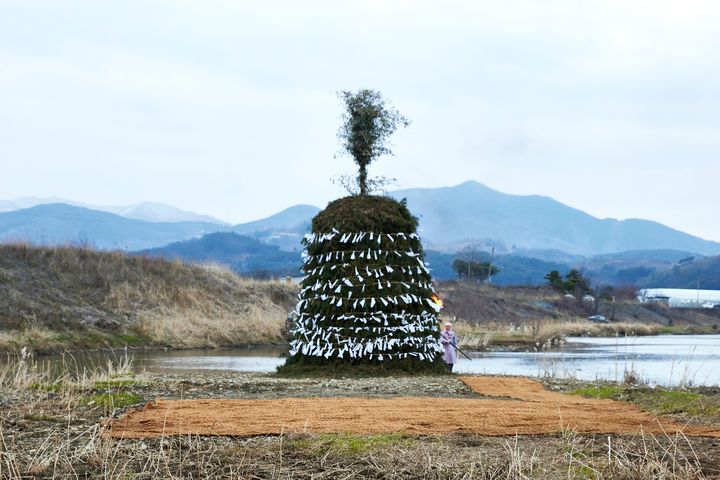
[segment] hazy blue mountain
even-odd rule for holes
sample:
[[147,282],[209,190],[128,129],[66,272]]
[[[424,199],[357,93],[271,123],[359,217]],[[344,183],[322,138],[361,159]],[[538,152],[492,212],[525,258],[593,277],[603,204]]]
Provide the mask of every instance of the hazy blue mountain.
[[135,253],[161,257],[168,259],[180,259],[187,262],[202,263],[215,263],[225,265],[238,273],[259,276],[298,276],[302,262],[299,252],[288,252],[280,250],[277,246],[265,244],[253,238],[230,232],[219,232],[206,235],[201,238],[173,243],[163,247],[136,252]]
[[12,211],[17,210],[24,209],[43,204],[64,203],[73,204],[58,197],[48,197],[44,198],[34,197],[22,197],[11,200],[0,200],[0,212]]
[[304,205],[300,204],[288,208],[274,215],[258,220],[233,226],[232,230],[240,234],[262,231],[269,231],[277,229],[291,229],[300,226],[308,225],[311,220],[320,210],[319,208],[311,205]]
[[301,241],[304,234],[309,233],[312,218],[321,210],[317,207],[308,205],[295,205],[269,217],[251,222],[236,225],[231,228],[233,232],[250,236],[269,244],[277,246],[286,251],[298,251],[302,249]]
[[702,258],[684,261],[670,268],[655,274],[644,286],[649,287],[661,288],[708,289],[716,289],[720,290],[720,256]]
[[[467,182],[453,187],[391,191],[394,198],[406,198],[411,211],[419,217],[421,234],[428,249],[438,252],[455,253],[467,248],[489,251],[494,247],[496,258],[502,259],[513,272],[505,271],[501,275],[509,282],[535,280],[543,267],[555,265],[581,267],[600,281],[644,282],[684,258],[720,254],[720,243],[703,240],[650,221],[599,219],[547,197],[510,195],[495,191],[476,182]],[[45,244],[75,242],[88,243],[102,249],[114,248],[132,250],[147,249],[220,231],[232,231],[291,252],[300,251],[302,236],[310,230],[310,221],[320,209],[309,205],[296,205],[266,218],[229,227],[210,222],[148,222],[81,207],[58,204],[49,204],[0,214],[0,241],[23,240]],[[119,210],[119,214],[150,218],[179,219],[175,215],[194,214],[163,205],[146,202]],[[433,265],[440,271],[447,271],[453,261]],[[18,203],[30,204],[44,199],[25,198]],[[0,209],[9,206],[0,202]]]
[[0,212],[14,211],[41,205],[45,205],[61,203],[73,206],[112,213],[128,218],[153,222],[204,222],[225,225],[230,225],[213,217],[179,209],[166,204],[154,202],[146,202],[125,206],[98,206],[55,197],[44,198],[34,197],[24,197],[11,200],[0,200]]
[[197,222],[212,223],[222,225],[230,225],[209,215],[204,215],[189,211],[183,210],[177,208],[166,204],[155,202],[143,202],[141,203],[127,206],[109,207],[98,207],[88,206],[88,208],[111,212],[124,217],[139,220],[151,222]]
[[135,250],[164,245],[174,241],[193,238],[223,229],[220,225],[202,222],[153,223],[130,219],[110,213],[63,204],[44,204],[30,208],[0,213],[0,241],[27,241],[31,243],[45,245],[68,243],[87,244],[99,249]]
[[470,181],[453,187],[401,190],[390,193],[396,199],[406,198],[409,208],[420,220],[421,235],[430,248],[447,251],[455,251],[467,245],[473,245],[485,249],[494,246],[503,251],[539,249],[560,251],[572,254],[587,255],[646,249],[676,249],[708,254],[720,254],[720,243],[705,240],[670,228],[653,221],[633,219],[620,221],[613,219],[599,219],[547,197],[534,195],[524,196],[501,193],[474,181]]

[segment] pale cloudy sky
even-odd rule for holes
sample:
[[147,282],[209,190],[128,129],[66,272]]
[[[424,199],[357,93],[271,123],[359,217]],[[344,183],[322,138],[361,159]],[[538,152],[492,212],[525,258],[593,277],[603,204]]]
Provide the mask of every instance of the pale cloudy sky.
[[238,222],[260,218],[296,203],[322,205],[343,193],[329,178],[354,171],[350,158],[334,158],[341,107],[334,92],[362,88],[377,89],[414,123],[394,137],[396,157],[379,159],[370,174],[397,177],[400,188],[448,186],[472,179],[507,193],[547,195],[599,217],[652,219],[702,237],[720,241],[720,27],[720,1],[548,1],[262,1],[64,1],[0,0],[0,199],[57,196],[93,204],[116,205],[152,200]]

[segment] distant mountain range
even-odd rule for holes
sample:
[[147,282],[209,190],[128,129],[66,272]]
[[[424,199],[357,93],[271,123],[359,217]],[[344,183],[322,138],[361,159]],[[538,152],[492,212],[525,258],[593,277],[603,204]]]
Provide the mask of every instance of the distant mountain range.
[[[706,257],[720,254],[720,243],[705,240],[647,220],[629,220],[599,219],[547,197],[510,195],[498,192],[476,182],[466,182],[455,187],[401,190],[390,193],[393,197],[406,200],[410,209],[419,219],[428,260],[435,276],[439,278],[453,278],[452,259],[475,252],[479,258],[490,259],[490,250],[496,251],[491,261],[502,269],[492,280],[499,284],[540,283],[546,271],[580,267],[599,282],[673,285],[660,274],[673,268],[684,274],[686,267],[677,270],[676,266],[686,263],[699,264],[704,276],[711,275],[705,268],[720,268]],[[290,273],[297,271],[302,235],[309,232],[312,219],[320,209],[310,205],[296,205],[264,219],[237,225],[228,225],[209,217],[179,210],[166,205],[147,202],[127,207],[101,207],[104,211],[63,203],[45,204],[46,199],[27,198],[0,203],[0,232],[0,242],[25,241],[40,244],[82,243],[101,249],[118,249],[199,261],[214,261],[227,264],[240,273],[263,270]],[[686,275],[688,283],[695,273],[691,268]]]
[[125,206],[97,206],[55,197],[49,198],[24,197],[12,200],[0,200],[0,212],[7,212],[30,208],[35,206],[61,203],[74,206],[111,213],[130,219],[154,222],[194,222],[215,223],[221,225],[229,225],[229,224],[210,216],[182,210],[166,204],[155,202],[146,202]]
[[44,204],[26,209],[0,213],[0,242],[27,241],[40,245],[71,244],[85,244],[99,249],[138,250],[166,244],[182,239],[200,237],[224,227],[214,223],[200,222],[170,222],[156,223],[130,219],[115,214],[64,204]]
[[[631,219],[627,220],[599,219],[547,197],[511,195],[496,191],[476,182],[470,181],[453,187],[401,190],[389,193],[395,198],[406,199],[411,212],[419,218],[421,235],[428,248],[449,253],[468,248],[517,254],[557,262],[557,257],[588,256],[638,250],[678,250],[705,255],[720,255],[720,243],[702,239],[647,220]],[[207,217],[179,210],[169,206],[147,202],[129,207],[114,207],[117,217],[102,217],[102,223],[89,227],[92,209],[76,208],[71,216],[67,204],[60,218],[52,210],[61,208],[58,204],[33,206],[26,215],[22,210],[0,213],[0,239],[25,237],[29,241],[47,241],[51,239],[74,240],[82,236],[100,248],[118,248],[137,249],[163,246],[153,242],[165,240],[178,241],[217,231],[231,231],[257,239],[289,251],[300,249],[300,239],[309,229],[311,220],[320,208],[308,205],[296,205],[267,218],[235,226],[201,220]],[[142,228],[132,229],[119,237],[110,231],[122,230],[128,219],[158,223],[156,234],[146,239],[148,231]],[[17,215],[25,216],[27,221],[18,223]],[[62,229],[57,232],[58,220],[62,223]],[[40,200],[24,199],[25,204]],[[180,229],[171,223],[185,224]],[[136,233],[144,238],[133,238]]]
[[469,245],[488,249],[492,247],[505,252],[544,249],[558,250],[569,254],[594,255],[632,250],[671,249],[691,251],[705,255],[720,254],[720,243],[705,240],[673,229],[652,221],[633,219],[624,220],[600,219],[556,201],[549,197],[512,195],[498,192],[472,180],[453,187],[410,189],[391,192],[391,196],[398,199],[406,198],[410,211],[420,219],[421,236],[431,249],[453,252]]
[[120,215],[61,203],[53,204],[42,204],[29,208],[0,213],[0,242],[26,241],[41,245],[64,244],[86,244],[102,250],[114,249],[132,251],[161,247],[173,242],[199,238],[209,233],[229,231],[241,233],[268,244],[280,246],[287,251],[300,251],[300,239],[309,229],[309,221],[319,209],[309,206],[292,207],[265,219],[233,226],[207,222],[153,222],[128,218]]

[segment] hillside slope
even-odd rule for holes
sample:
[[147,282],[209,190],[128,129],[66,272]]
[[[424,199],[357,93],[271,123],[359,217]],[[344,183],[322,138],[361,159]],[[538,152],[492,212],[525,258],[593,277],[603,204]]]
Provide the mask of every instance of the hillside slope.
[[278,246],[265,244],[253,238],[229,232],[219,232],[203,236],[202,238],[173,243],[163,247],[141,251],[137,253],[170,260],[177,259],[187,262],[202,263],[217,263],[227,266],[237,273],[242,274],[249,274],[256,277],[271,276],[299,276],[302,260],[299,252],[291,252],[280,250]]
[[135,256],[127,256],[119,252],[105,253],[82,248],[39,248],[15,243],[0,248],[0,349],[39,346],[43,349],[86,348],[131,345],[154,345],[174,347],[205,347],[251,343],[282,342],[282,330],[288,312],[295,303],[296,286],[282,282],[265,282],[243,279],[224,269],[190,266],[180,263]]
[[250,236],[270,245],[275,245],[286,251],[296,252],[302,249],[301,241],[304,234],[309,233],[312,218],[321,210],[317,207],[309,205],[295,205],[269,217],[246,223],[233,226],[232,231],[239,234]]
[[700,259],[694,259],[674,266],[670,269],[658,273],[646,284],[650,287],[667,288],[688,288],[692,289],[696,288],[720,290],[720,256],[714,256]]
[[596,306],[564,298],[547,287],[499,287],[471,282],[450,281],[438,283],[438,291],[445,304],[442,316],[447,319],[456,319],[478,325],[509,324],[517,326],[531,324],[547,320],[554,321],[586,321],[587,315],[600,314],[615,322],[637,323],[681,327],[708,326],[720,326],[720,311],[713,309],[691,309],[669,308],[660,304],[652,303],[641,304],[636,301],[602,301]]

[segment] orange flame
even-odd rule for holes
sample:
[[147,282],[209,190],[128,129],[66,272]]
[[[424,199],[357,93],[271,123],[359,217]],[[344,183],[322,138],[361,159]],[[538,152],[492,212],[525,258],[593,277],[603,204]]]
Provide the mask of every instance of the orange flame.
[[433,294],[432,296],[432,300],[438,305],[441,307],[445,306],[444,305],[444,302],[436,295]]

